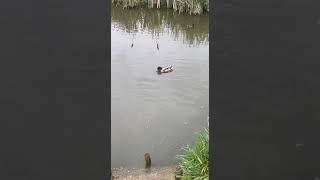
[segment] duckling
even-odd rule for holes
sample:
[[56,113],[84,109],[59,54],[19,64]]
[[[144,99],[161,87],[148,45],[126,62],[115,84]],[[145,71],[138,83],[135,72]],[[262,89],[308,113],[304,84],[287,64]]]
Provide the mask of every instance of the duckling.
[[164,67],[158,66],[157,68],[157,72],[161,74],[161,73],[165,73],[172,72],[173,71],[173,67],[172,66]]

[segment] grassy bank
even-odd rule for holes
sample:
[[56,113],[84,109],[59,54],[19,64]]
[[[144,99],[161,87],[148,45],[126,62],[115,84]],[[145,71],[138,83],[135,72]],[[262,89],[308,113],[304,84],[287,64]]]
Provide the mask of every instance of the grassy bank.
[[187,13],[196,15],[197,14],[202,14],[208,12],[209,12],[209,0],[111,0],[114,5],[120,6],[124,8],[144,7],[155,8],[170,8],[180,13]]
[[203,132],[199,133],[199,134],[195,143],[193,146],[188,146],[184,148],[184,150],[183,154],[178,156],[179,161],[181,162],[179,164],[182,170],[183,174],[182,179],[189,180],[193,179],[198,180],[209,180],[209,134],[208,130],[204,130]]

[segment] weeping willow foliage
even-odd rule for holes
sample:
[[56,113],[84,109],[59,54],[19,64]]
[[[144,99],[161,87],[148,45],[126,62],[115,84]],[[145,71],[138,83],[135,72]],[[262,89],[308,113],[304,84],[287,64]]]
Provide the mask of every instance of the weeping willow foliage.
[[[117,7],[113,6],[111,13],[112,24],[118,28],[129,33],[135,33],[139,31],[145,31],[150,32],[155,39],[159,34],[169,32],[172,38],[177,40],[181,40],[185,43],[190,45],[194,45],[207,44],[209,40],[209,26],[208,28],[209,19],[208,15],[191,16],[181,15],[177,15],[170,9],[153,10],[145,8],[136,8],[127,10]],[[194,27],[191,27],[193,23]]]
[[202,14],[208,12],[209,12],[209,0],[112,0],[112,3],[117,6],[120,6],[124,8],[132,8],[142,6],[146,6],[150,8],[170,8],[174,10],[179,13],[187,13],[196,15],[198,14]]

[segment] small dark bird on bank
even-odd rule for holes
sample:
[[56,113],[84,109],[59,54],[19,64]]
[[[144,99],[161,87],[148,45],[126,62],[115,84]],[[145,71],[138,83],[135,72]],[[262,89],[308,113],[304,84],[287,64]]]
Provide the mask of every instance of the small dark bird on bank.
[[133,42],[131,45],[131,49],[133,46]]
[[144,158],[145,156],[145,169],[150,169],[151,165],[151,158],[149,153],[145,153]]
[[157,42],[157,48],[159,51],[159,46]]

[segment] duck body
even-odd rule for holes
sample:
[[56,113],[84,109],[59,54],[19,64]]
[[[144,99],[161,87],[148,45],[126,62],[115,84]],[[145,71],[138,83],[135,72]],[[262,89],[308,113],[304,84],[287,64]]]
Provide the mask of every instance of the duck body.
[[172,66],[162,67],[160,66],[157,68],[157,72],[160,73],[165,73],[172,72],[173,71],[173,67]]

